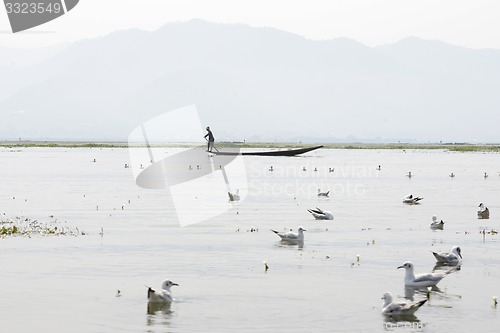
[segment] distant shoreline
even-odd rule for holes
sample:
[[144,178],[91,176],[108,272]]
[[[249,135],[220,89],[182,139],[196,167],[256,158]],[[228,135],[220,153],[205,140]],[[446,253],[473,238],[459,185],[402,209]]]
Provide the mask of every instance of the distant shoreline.
[[[500,152],[500,144],[473,144],[463,143],[455,144],[451,143],[447,144],[432,143],[428,144],[402,143],[389,143],[385,144],[373,143],[310,143],[266,143],[262,142],[250,143],[242,143],[216,142],[216,148],[232,147],[247,148],[258,148],[281,149],[298,148],[319,145],[323,145],[325,149],[437,149],[461,152]],[[75,141],[0,141],[0,147],[9,148],[129,148],[128,142],[97,142],[83,141],[79,142]],[[194,143],[152,143],[151,147],[167,148],[200,146]],[[145,147],[145,145],[138,144],[130,146],[134,148]]]

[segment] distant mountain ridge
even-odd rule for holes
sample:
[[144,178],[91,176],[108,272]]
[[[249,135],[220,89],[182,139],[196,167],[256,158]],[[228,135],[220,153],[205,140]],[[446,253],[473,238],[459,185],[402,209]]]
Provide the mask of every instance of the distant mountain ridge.
[[134,29],[116,32],[101,38],[75,42],[41,62],[22,68],[0,69],[0,138],[125,140],[132,129],[152,117],[182,106],[193,104],[197,106],[203,124],[211,125],[219,140],[310,141],[325,142],[357,139],[382,140],[388,138],[411,138],[422,141],[461,141],[500,142],[495,124],[499,117],[500,102],[499,89],[500,50],[473,50],[411,37],[396,43],[372,48],[346,38],[316,41],[272,28],[255,28],[238,24],[218,24],[198,20],[168,24],[151,33]]

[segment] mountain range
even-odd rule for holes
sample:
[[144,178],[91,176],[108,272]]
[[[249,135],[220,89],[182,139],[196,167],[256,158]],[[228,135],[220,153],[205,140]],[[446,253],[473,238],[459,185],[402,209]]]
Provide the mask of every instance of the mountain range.
[[345,141],[489,142],[500,142],[500,135],[495,125],[500,119],[500,51],[492,49],[468,49],[439,42],[410,37],[392,44],[370,47],[350,39],[312,40],[290,33],[271,28],[258,28],[237,24],[221,24],[194,20],[180,23],[170,23],[155,31],[150,32],[133,29],[116,32],[100,38],[83,40],[50,48],[23,50],[0,50],[0,139],[60,140],[112,140],[125,141],[132,130],[148,119],[187,105],[196,105],[203,126],[211,125],[217,140],[236,141],[338,142]]

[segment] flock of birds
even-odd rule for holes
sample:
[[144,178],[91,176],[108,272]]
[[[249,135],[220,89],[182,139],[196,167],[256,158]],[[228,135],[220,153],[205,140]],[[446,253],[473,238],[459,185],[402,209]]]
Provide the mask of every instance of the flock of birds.
[[[477,215],[479,219],[489,219],[489,208],[484,205],[485,204],[481,202],[478,207]],[[418,204],[421,200],[425,199],[423,197],[415,196],[411,195],[413,194],[409,194],[403,198],[402,202],[408,204]],[[443,229],[444,223],[442,220],[438,221],[437,220],[436,216],[433,216],[431,226],[432,229]]]
[[[432,252],[433,255],[438,265],[453,266],[450,270],[439,272],[414,274],[414,265],[411,261],[407,261],[397,268],[400,269],[405,269],[405,277],[404,279],[405,287],[414,288],[428,288],[435,287],[444,277],[453,272],[460,269],[462,261],[461,247],[455,246],[448,252]],[[418,309],[427,302],[427,299],[416,301],[404,299],[395,301],[391,293],[387,292],[383,295],[382,314],[389,317],[397,317],[407,318],[413,316]],[[280,232],[271,228],[271,231],[280,237],[281,241],[290,244],[302,244],[304,241],[304,229],[301,225],[296,233],[291,231],[287,232]],[[318,208],[307,210],[316,220],[333,220],[333,213]],[[417,204],[424,198],[410,194],[403,198],[403,203],[410,204]],[[479,203],[478,218],[489,218],[489,210],[483,203]],[[432,217],[431,229],[443,229],[444,224],[443,220],[438,220],[436,216]],[[322,192],[318,190],[318,196],[328,196],[328,192]]]
[[[449,274],[459,269],[462,262],[461,247],[455,246],[448,252],[432,252],[438,264],[443,265],[455,266],[445,272],[441,272],[414,274],[414,265],[411,261],[407,261],[397,268],[400,269],[405,269],[405,277],[404,279],[405,287],[418,288],[423,288],[434,287],[445,277]],[[422,305],[426,303],[427,299],[418,301],[408,300],[401,300],[395,301],[391,293],[387,291],[383,296],[382,314],[388,316],[412,316]],[[148,286],[147,295],[148,303],[153,305],[170,304],[174,299],[171,291],[171,287],[179,285],[169,280],[163,280],[160,290],[155,290]],[[284,233],[271,229],[271,231],[278,235],[283,242],[303,242],[305,229],[299,226],[298,233],[288,232]]]
[[[317,207],[314,209],[308,209],[308,212],[317,220],[333,220],[334,216],[332,212],[321,209]],[[271,230],[276,233],[281,237],[283,241],[294,241],[303,240],[303,235],[302,231],[306,231],[300,226],[297,235],[290,232],[285,234],[281,234],[274,230]],[[489,219],[489,209],[481,202],[479,205],[479,209],[477,213],[479,219]],[[403,203],[410,204],[418,204],[424,197],[414,196],[410,194],[403,198]],[[430,224],[430,228],[436,230],[443,230],[445,222],[442,220],[438,221],[435,215],[432,218],[432,223]],[[321,192],[318,188],[318,197],[328,197],[329,192]],[[288,235],[285,237],[281,236]]]
[[[163,280],[160,290],[155,290],[150,287],[148,287],[147,293],[148,303],[152,305],[170,304],[174,300],[170,289],[173,286],[178,286],[178,284],[168,280]],[[282,242],[293,244],[303,244],[304,240],[304,231],[307,230],[299,226],[297,234],[291,231],[287,232],[281,232],[272,229],[270,230],[279,236]],[[324,211],[319,208],[307,210],[318,220],[333,220],[334,216],[330,211]],[[230,201],[239,200],[239,191],[235,193],[228,192]],[[318,189],[318,197],[328,197],[329,192],[322,192]]]
[[[462,261],[461,248],[458,246],[454,246],[450,252],[431,252],[439,265],[453,266],[448,271],[440,272],[414,274],[414,265],[411,261],[407,261],[397,268],[400,269],[405,269],[405,279],[404,277],[405,288],[431,288],[436,286],[444,277],[453,272],[460,269]],[[390,292],[387,292],[383,295],[382,314],[386,316],[396,317],[401,316],[412,316],[420,307],[426,303],[427,299],[416,301],[404,299],[405,300],[394,301]]]
[[[414,301],[412,296],[410,299],[395,300],[390,292],[384,293],[382,297],[383,300],[381,313],[387,317],[406,318],[413,316],[416,311],[426,303],[429,297],[429,291],[448,275],[460,269],[462,262],[462,254],[460,246],[453,246],[449,252],[432,252],[438,266],[447,266],[450,268],[445,271],[415,274],[414,269],[414,264],[410,261],[406,261],[396,269],[405,269],[405,275],[404,280],[405,288],[427,288],[427,299]],[[172,286],[178,286],[178,284],[168,280],[163,280],[160,290],[155,290],[148,286],[147,292],[148,302],[152,304],[170,304],[173,300],[172,294],[170,290]],[[280,238],[281,242],[292,244],[303,244],[304,240],[304,233],[306,229],[300,226],[295,234],[292,230],[283,232],[272,229],[270,230]],[[334,216],[332,212],[317,208],[306,210],[317,220],[333,220]],[[402,202],[409,205],[419,204],[423,197],[408,194],[403,198]],[[489,209],[481,202],[477,214],[479,219],[489,219]],[[445,222],[442,220],[438,220],[436,216],[432,216],[431,229],[443,229]],[[239,200],[239,192],[237,189],[235,193],[228,192],[229,200],[234,201]],[[317,196],[321,198],[328,198],[331,191],[322,191],[318,189]],[[411,170],[406,177],[412,178]],[[274,167],[270,166],[269,171],[274,171]],[[333,172],[334,168],[330,168],[328,172]],[[449,177],[456,177],[452,172]],[[485,172],[484,176],[486,179],[487,175]],[[380,170],[380,165],[376,170]],[[268,267],[266,263],[266,272]]]

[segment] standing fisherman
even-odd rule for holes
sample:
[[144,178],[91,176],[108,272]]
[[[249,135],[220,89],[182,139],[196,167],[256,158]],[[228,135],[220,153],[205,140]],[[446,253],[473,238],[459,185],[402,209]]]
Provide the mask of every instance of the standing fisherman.
[[214,147],[214,142],[215,140],[212,132],[211,131],[209,126],[206,127],[207,133],[204,137],[206,140],[208,136],[208,140],[207,151],[210,152],[211,152],[213,147]]

